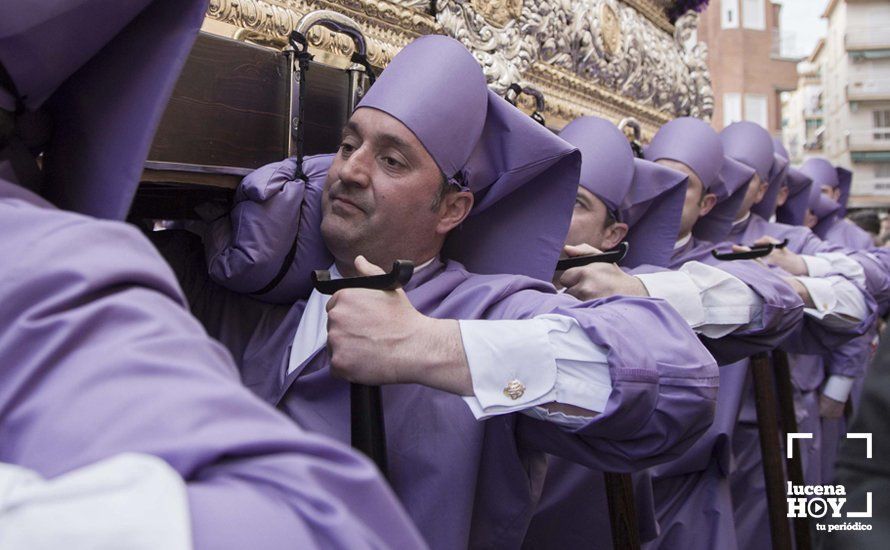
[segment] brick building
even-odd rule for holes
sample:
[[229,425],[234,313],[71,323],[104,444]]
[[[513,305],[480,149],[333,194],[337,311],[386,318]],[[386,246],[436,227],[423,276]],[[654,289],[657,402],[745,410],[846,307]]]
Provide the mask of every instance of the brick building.
[[708,61],[715,97],[715,108],[712,124],[718,131],[735,120],[749,120],[760,124],[777,136],[781,130],[781,92],[795,89],[797,85],[796,60],[782,57],[779,18],[781,6],[768,0],[712,0],[701,17],[698,38],[709,47]]

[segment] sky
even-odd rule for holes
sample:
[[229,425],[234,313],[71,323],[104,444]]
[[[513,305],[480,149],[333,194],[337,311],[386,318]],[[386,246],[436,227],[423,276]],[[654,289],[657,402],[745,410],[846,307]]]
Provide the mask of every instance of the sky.
[[809,55],[820,38],[825,36],[828,21],[820,18],[829,0],[774,0],[782,5],[780,23],[783,42],[783,55],[790,57],[804,57]]

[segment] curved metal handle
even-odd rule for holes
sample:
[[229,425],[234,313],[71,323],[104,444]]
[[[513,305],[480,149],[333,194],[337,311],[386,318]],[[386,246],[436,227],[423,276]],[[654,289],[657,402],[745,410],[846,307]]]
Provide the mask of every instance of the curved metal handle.
[[517,82],[510,85],[505,93],[504,98],[515,107],[520,95],[525,94],[534,98],[535,102],[535,110],[530,116],[542,125],[546,125],[542,113],[546,107],[543,93],[539,90],[530,86],[520,86]]
[[560,260],[557,263],[556,271],[562,271],[576,267],[584,266],[593,263],[618,263],[625,257],[629,248],[629,243],[625,241],[620,243],[617,247],[612,250],[602,253],[577,256]]
[[772,243],[750,247],[752,250],[741,252],[723,253],[719,253],[715,250],[710,251],[714,258],[723,261],[729,261],[755,259],[767,256],[774,250],[786,247],[789,242],[787,238],[780,243]]
[[362,288],[380,290],[394,290],[403,286],[408,283],[413,275],[414,267],[413,262],[406,260],[395,260],[392,269],[389,273],[372,276],[361,276],[331,280],[329,270],[317,270],[312,273],[313,287],[323,294],[330,295],[342,289],[351,288]]
[[641,140],[642,132],[640,123],[633,117],[627,117],[618,122],[618,129],[624,132],[624,128],[627,127],[631,128],[633,131],[634,140],[639,141]]
[[311,28],[317,25],[321,25],[334,32],[344,34],[350,37],[353,41],[355,45],[357,54],[361,56],[367,56],[367,42],[359,24],[347,16],[331,10],[317,10],[307,14],[300,19],[296,26],[295,30],[305,36]]

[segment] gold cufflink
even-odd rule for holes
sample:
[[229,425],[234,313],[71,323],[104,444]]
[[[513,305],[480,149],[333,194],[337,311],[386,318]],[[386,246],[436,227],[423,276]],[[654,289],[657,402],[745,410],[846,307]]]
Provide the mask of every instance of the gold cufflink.
[[507,384],[503,391],[504,395],[511,398],[513,400],[520,398],[524,394],[525,386],[519,381],[514,379]]

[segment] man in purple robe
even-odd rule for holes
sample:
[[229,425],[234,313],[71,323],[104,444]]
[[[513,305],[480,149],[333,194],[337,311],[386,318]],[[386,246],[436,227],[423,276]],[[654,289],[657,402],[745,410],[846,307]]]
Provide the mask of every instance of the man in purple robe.
[[[738,358],[773,348],[798,326],[805,290],[800,282],[786,274],[774,273],[751,261],[720,262],[710,254],[713,250],[730,248],[725,241],[740,200],[738,190],[746,184],[754,174],[753,170],[725,156],[719,137],[705,122],[690,118],[680,118],[661,127],[646,152],[646,157],[686,173],[690,179],[690,188],[684,208],[672,261],[676,263],[695,261],[713,264],[741,279],[764,300],[763,311],[752,317],[750,324],[742,324],[734,331],[715,334],[712,349],[730,348],[739,350],[720,368],[721,380],[716,419],[708,433],[680,459],[653,469],[655,500],[661,530],[660,537],[649,546],[668,548],[693,545],[703,537],[711,547],[737,548],[729,479],[731,468],[730,442],[735,431],[748,370],[748,360]],[[747,332],[756,338],[739,338]]]
[[[814,180],[812,219],[813,231],[824,240],[843,247],[849,251],[856,251],[851,255],[864,267],[875,266],[882,272],[880,259],[871,253],[874,246],[870,235],[844,217],[852,180],[852,173],[848,170],[831,165],[827,160],[820,158],[810,158],[800,169]],[[853,406],[857,403],[866,367],[870,362],[878,334],[877,320],[865,334],[830,352],[823,358],[826,371],[843,377],[844,390],[821,408],[821,477],[822,483],[831,483],[834,477],[834,466],[839,444],[845,432],[844,404],[849,400]],[[869,284],[868,289],[878,302],[879,315],[886,313],[888,303],[886,291],[875,290],[875,284]]]
[[[207,2],[172,0],[135,2],[67,1],[0,7],[0,116],[3,122],[0,138],[0,403],[0,548],[76,548],[421,548],[425,545],[397,500],[371,463],[341,444],[304,431],[244,389],[231,356],[190,315],[174,276],[148,241],[132,227],[116,220],[126,215],[155,128],[203,18]],[[34,158],[42,152],[42,171]]]
[[[708,254],[693,262],[673,261],[675,242],[691,232],[692,226],[681,228],[682,222],[696,222],[687,197],[703,195],[702,185],[691,193],[687,191],[685,174],[646,160],[634,159],[628,140],[610,121],[586,116],[569,124],[559,135],[580,149],[582,156],[581,180],[567,243],[588,245],[605,250],[626,239],[637,255],[627,258],[634,268],[627,273],[609,264],[594,264],[566,271],[560,278],[570,293],[583,300],[620,294],[665,298],[720,355],[742,357],[772,347],[790,333],[802,316],[803,302],[786,282],[754,262],[720,263]],[[690,457],[710,456],[713,443],[707,443],[717,423],[683,457],[657,468],[683,479],[681,485],[671,480],[673,495],[657,490],[654,503],[647,474],[637,481],[637,511],[644,540],[658,539],[649,546],[673,547],[706,539],[711,547],[725,547],[733,530],[708,521],[713,504],[703,504],[715,491],[708,477],[722,477],[725,497],[729,495],[728,481],[708,459]],[[567,461],[555,458],[550,461],[542,499],[525,544],[531,549],[542,545],[575,546],[596,541],[608,547],[606,514],[600,474]],[[677,528],[679,514],[701,514],[701,522],[695,522],[695,531]],[[721,383],[717,411],[721,416],[727,385]],[[656,139],[660,160],[674,156]],[[739,168],[735,182],[747,181],[751,174]],[[727,497],[723,517],[731,519],[732,509]],[[586,520],[578,523],[577,510],[588,510]],[[719,146],[717,135],[709,129],[710,144]],[[650,525],[657,515],[661,535]],[[687,473],[683,472],[691,461],[698,463]],[[566,246],[569,252],[583,251],[578,247]],[[717,268],[724,265],[739,277]],[[656,485],[663,486],[667,481],[656,479]],[[718,185],[708,181],[709,190]]]
[[[338,154],[306,159],[307,181],[293,181],[293,160],[274,164],[244,179],[235,211],[208,232],[208,264],[215,280],[231,289],[254,290],[268,285],[294,241],[298,251],[265,300],[295,304],[263,309],[242,332],[234,323],[209,320],[237,354],[244,383],[303,425],[345,441],[349,433],[348,380],[382,386],[391,484],[429,543],[436,548],[517,547],[523,540],[543,480],[545,452],[603,470],[629,472],[682,454],[712,420],[717,381],[716,365],[680,316],[665,302],[650,298],[620,297],[584,302],[556,291],[549,282],[564,242],[578,185],[578,151],[488,90],[480,66],[459,42],[441,36],[418,38],[395,57],[349,119]],[[331,251],[335,276],[374,272],[398,258],[413,260],[418,267],[404,291],[343,290],[329,299],[315,291],[302,300],[310,257],[321,258],[319,243]],[[649,347],[636,345],[641,326],[652,327]],[[301,233],[319,219],[323,242]],[[271,251],[265,235],[286,246]],[[321,207],[307,203],[320,195]]]
[[[828,352],[832,346],[839,346],[864,333],[875,313],[875,301],[866,290],[862,266],[837,249],[826,244],[804,228],[788,226],[767,221],[775,211],[775,188],[788,173],[781,167],[788,162],[777,154],[773,141],[764,129],[750,122],[733,123],[723,130],[720,137],[727,155],[753,169],[756,173],[740,191],[742,196],[728,239],[740,246],[789,239],[788,245],[771,253],[765,260],[795,276],[807,289],[807,321],[796,334],[783,343],[782,348],[792,352],[790,358],[799,431],[814,433],[814,438],[801,444],[806,479],[817,483],[820,475],[819,420],[819,403],[833,398],[839,378],[825,380],[820,354]],[[739,544],[744,547],[769,544],[768,532],[761,527],[767,523],[767,510],[764,492],[762,466],[753,393],[749,380],[748,394],[743,403],[738,426],[733,437],[733,457],[736,465],[732,475],[733,500]]]

